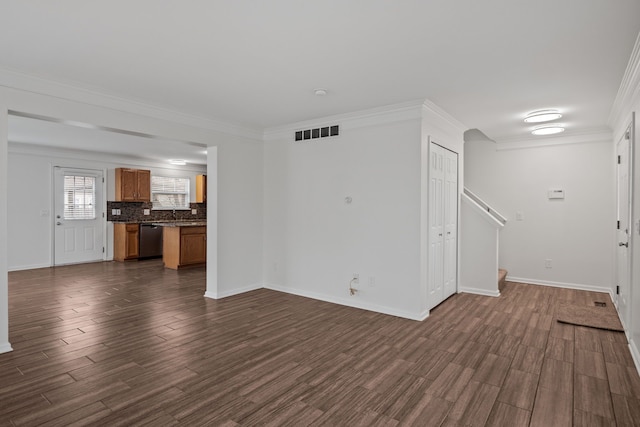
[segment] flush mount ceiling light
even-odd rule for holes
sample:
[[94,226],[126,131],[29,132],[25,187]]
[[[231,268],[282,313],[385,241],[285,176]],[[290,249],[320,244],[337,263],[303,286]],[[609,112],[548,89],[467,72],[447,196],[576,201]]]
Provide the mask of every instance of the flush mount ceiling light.
[[322,88],[319,88],[314,90],[314,94],[317,96],[323,96],[327,95],[327,90]]
[[186,165],[187,162],[185,160],[181,159],[173,159],[169,160],[169,163],[173,165],[178,165],[182,166]]
[[550,109],[545,110],[540,110],[534,111],[530,113],[525,117],[524,122],[529,123],[537,123],[550,121],[558,119],[563,116],[556,110]]
[[565,128],[558,125],[545,125],[543,126],[539,126],[535,127],[531,133],[534,135],[540,136],[547,135],[551,135],[563,132]]

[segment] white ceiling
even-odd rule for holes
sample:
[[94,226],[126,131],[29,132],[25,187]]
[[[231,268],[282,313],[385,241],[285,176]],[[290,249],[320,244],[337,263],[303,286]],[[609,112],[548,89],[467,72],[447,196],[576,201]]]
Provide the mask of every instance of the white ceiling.
[[[366,0],[270,0],[192,0],[188,1],[122,0],[91,2],[84,0],[37,1],[33,0],[0,0],[0,67],[205,118],[212,118],[260,129],[326,116],[419,99],[429,99],[470,128],[478,128],[491,138],[500,141],[526,137],[531,127],[521,121],[528,111],[554,107],[561,110],[569,132],[607,127],[607,119],[640,28],[640,0]],[[328,96],[315,97],[314,88],[327,88]]]

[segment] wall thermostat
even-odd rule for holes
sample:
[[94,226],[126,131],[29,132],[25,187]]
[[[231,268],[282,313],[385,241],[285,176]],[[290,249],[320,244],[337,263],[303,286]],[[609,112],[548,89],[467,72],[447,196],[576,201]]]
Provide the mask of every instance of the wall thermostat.
[[548,199],[564,199],[565,197],[564,190],[562,189],[549,189],[548,192]]

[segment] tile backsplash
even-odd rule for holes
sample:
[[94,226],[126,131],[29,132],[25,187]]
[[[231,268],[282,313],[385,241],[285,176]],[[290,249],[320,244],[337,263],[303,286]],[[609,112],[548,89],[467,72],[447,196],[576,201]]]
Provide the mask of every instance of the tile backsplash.
[[[152,210],[152,202],[127,202],[107,201],[107,221],[120,222],[129,222],[133,223],[140,222],[152,222],[182,220],[205,220],[207,216],[206,211],[206,203],[190,203],[190,210],[176,210],[174,215],[174,211],[170,210]],[[120,215],[112,215],[112,209],[120,209]],[[145,208],[149,210],[150,215],[144,215]],[[192,214],[192,209],[197,209],[197,214]]]

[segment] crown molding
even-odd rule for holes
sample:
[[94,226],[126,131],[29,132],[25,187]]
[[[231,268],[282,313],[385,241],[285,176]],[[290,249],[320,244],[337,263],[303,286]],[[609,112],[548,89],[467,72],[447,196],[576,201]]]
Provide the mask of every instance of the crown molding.
[[0,85],[7,88],[76,102],[134,114],[187,126],[231,135],[245,138],[262,140],[262,130],[235,123],[195,116],[145,103],[140,101],[124,98],[120,96],[61,82],[0,67]]
[[443,128],[457,132],[462,135],[470,128],[461,122],[434,103],[427,99],[423,101],[422,110],[428,117],[430,122],[437,122],[432,124],[438,125]]
[[348,113],[323,117],[311,120],[297,122],[281,126],[266,129],[264,132],[264,140],[268,141],[293,138],[295,131],[306,129],[339,124],[343,130],[346,128],[351,129],[386,124],[411,120],[420,120],[422,117],[422,108],[424,101],[420,100],[415,100],[406,102]]
[[631,111],[636,102],[640,101],[640,33],[637,38],[630,58],[617,94],[612,107],[608,121],[609,126],[613,129],[617,131],[626,126],[626,122]]
[[496,141],[496,150],[506,150],[532,148],[537,148],[547,146],[602,142],[611,143],[613,140],[612,130],[607,127],[593,128],[564,132],[559,136],[544,136],[502,140]]

